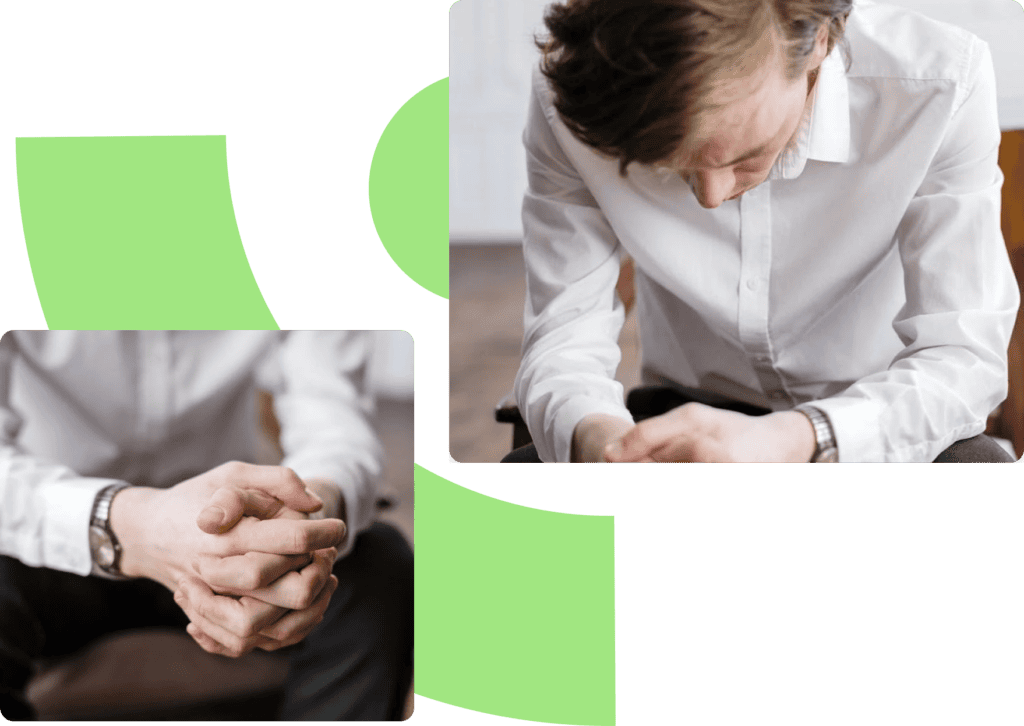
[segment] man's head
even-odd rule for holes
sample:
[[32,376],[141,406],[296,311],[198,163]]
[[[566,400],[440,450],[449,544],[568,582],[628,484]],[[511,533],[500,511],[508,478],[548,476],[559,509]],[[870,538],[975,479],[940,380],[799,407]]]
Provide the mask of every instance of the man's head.
[[540,43],[544,55],[541,67],[555,91],[555,107],[570,130],[586,145],[619,160],[623,176],[630,162],[671,167],[689,181],[702,206],[712,208],[765,181],[777,156],[793,138],[809,100],[809,91],[822,60],[841,39],[853,0],[569,0],[549,7],[545,20],[550,36]]

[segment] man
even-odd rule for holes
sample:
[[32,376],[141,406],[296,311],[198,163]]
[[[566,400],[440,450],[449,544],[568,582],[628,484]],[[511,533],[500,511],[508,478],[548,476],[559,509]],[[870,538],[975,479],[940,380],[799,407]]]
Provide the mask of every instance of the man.
[[[281,718],[286,719],[399,719],[411,678],[412,553],[396,530],[374,523],[374,483],[381,470],[381,447],[367,419],[373,403],[362,387],[371,339],[363,332],[32,331],[7,333],[0,342],[0,711],[11,720],[33,716],[23,694],[35,658],[70,653],[109,631],[150,625],[183,626],[207,652],[236,657],[255,648],[271,651],[290,646],[289,676]],[[280,467],[243,464],[255,455],[256,385],[272,392],[285,456]]]
[[[537,449],[513,452],[507,461],[1005,461],[1011,458],[982,433],[988,416],[1007,394],[1006,349],[1020,299],[1000,231],[1000,183],[994,75],[988,47],[967,32],[894,7],[844,0],[574,0],[551,6],[526,131],[529,187],[523,205],[527,291],[523,356],[514,392]],[[614,381],[623,311],[614,289],[624,253],[634,260],[645,388],[624,407],[621,386]]]

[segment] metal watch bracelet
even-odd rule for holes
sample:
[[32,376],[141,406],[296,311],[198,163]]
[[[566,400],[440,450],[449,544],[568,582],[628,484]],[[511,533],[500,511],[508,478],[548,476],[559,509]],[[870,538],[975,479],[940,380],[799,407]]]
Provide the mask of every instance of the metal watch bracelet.
[[122,548],[110,525],[109,516],[113,498],[121,491],[131,486],[124,482],[108,485],[99,491],[95,499],[90,517],[89,534],[90,551],[92,559],[92,574],[108,579],[129,579],[120,572]]
[[795,409],[807,417],[811,424],[815,434],[816,448],[810,460],[813,463],[838,463],[838,450],[832,426],[826,414],[815,406],[805,404],[799,406]]

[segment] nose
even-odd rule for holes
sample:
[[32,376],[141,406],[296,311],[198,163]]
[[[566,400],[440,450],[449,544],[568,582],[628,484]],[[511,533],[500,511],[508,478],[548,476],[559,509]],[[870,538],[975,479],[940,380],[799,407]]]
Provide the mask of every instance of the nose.
[[709,209],[716,208],[731,195],[735,185],[735,176],[731,169],[720,169],[711,171],[695,172],[691,178],[691,186],[698,201],[702,207]]

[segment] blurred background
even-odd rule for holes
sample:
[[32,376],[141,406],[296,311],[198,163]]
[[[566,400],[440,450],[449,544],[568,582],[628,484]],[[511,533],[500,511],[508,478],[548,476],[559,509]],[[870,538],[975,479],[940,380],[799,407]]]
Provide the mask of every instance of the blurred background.
[[[450,15],[450,115],[449,119],[450,249],[450,454],[459,462],[496,462],[512,448],[512,426],[495,421],[496,406],[515,403],[508,399],[519,362],[525,285],[522,258],[520,208],[526,181],[521,135],[525,124],[532,68],[539,58],[532,38],[542,27],[544,0],[474,0],[454,3]],[[1006,177],[1003,195],[1003,229],[1018,281],[1024,281],[1024,73],[1024,8],[1014,0],[900,0],[894,3],[970,30],[990,44],[996,69],[1000,123],[1004,133],[999,162]],[[1009,399],[990,421],[990,432],[1010,443],[1019,457],[1024,451],[1024,319],[1020,314],[1010,352],[1011,379]],[[617,376],[628,389],[638,384],[641,355],[634,315],[631,311],[619,340],[624,352]]]

